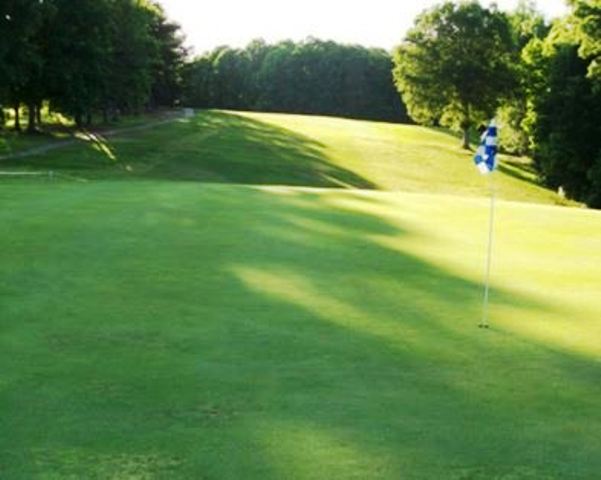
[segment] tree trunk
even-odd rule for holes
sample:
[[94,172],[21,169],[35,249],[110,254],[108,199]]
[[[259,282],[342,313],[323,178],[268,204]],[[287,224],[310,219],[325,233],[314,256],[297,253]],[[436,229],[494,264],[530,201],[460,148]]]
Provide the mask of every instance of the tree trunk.
[[21,132],[20,118],[20,114],[19,110],[20,106],[18,102],[14,105],[15,118],[14,116],[14,120],[15,122],[14,126],[14,130],[17,132]]
[[462,148],[467,150],[471,150],[470,141],[470,130],[469,126],[463,128],[463,143]]
[[42,102],[38,102],[36,106],[36,116],[38,127],[41,127],[42,123],[42,109],[43,107]]
[[36,130],[36,108],[35,103],[30,103],[28,106],[28,123],[27,132],[30,133],[34,133]]

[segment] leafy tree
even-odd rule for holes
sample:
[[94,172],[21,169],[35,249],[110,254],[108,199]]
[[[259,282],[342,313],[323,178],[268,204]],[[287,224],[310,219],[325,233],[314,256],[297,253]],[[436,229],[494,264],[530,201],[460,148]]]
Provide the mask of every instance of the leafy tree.
[[190,105],[200,108],[209,108],[212,106],[211,87],[213,72],[212,61],[208,56],[204,56],[184,65],[182,72],[183,104]]
[[108,73],[108,79],[110,87],[106,97],[106,102],[112,110],[130,113],[138,113],[148,101],[151,92],[152,82],[152,69],[158,57],[155,42],[150,33],[150,27],[154,16],[153,5],[144,1],[136,2],[132,0],[113,0],[111,43],[112,48]]
[[535,91],[535,86],[540,84],[540,78],[536,78],[540,71],[540,67],[532,63],[533,58],[529,57],[528,51],[535,40],[543,41],[550,31],[550,27],[546,22],[542,14],[536,10],[535,3],[531,1],[521,0],[516,9],[508,15],[512,31],[513,41],[516,56],[519,60],[516,64],[516,72],[518,81],[510,96],[504,101],[497,112],[497,118],[502,126],[500,133],[500,142],[504,150],[510,153],[521,155],[530,154],[532,139],[528,126],[529,119],[532,115],[532,100],[539,93]]
[[79,126],[91,122],[93,113],[101,111],[107,119],[109,111],[139,112],[143,107],[175,104],[180,94],[180,75],[185,55],[178,26],[168,20],[159,4],[146,0],[78,0],[76,6],[71,0],[1,0],[0,8],[0,106],[9,105],[15,109],[15,128],[20,129],[20,106],[25,104],[29,113],[29,130],[34,130],[40,115],[40,106],[44,100],[50,100],[52,108],[73,117]]
[[299,82],[295,76],[293,70],[293,58],[296,47],[294,43],[290,41],[285,41],[277,44],[271,47],[265,57],[258,74],[258,87],[261,92],[257,106],[259,110],[276,111],[294,113],[298,113],[294,102],[295,91],[299,86]]
[[506,16],[495,9],[485,9],[476,2],[456,4],[447,2],[420,15],[404,41],[396,50],[394,58],[396,83],[413,119],[421,123],[437,123],[461,129],[464,134],[463,147],[469,148],[470,129],[475,124],[493,116],[502,99],[510,94],[516,83],[516,74],[513,66],[516,58],[512,40],[510,24]]
[[255,39],[250,42],[244,50],[244,54],[247,58],[247,72],[248,76],[247,81],[247,100],[250,107],[255,106],[258,104],[261,93],[261,89],[259,85],[259,77],[262,66],[266,56],[271,49],[263,39]]
[[155,43],[155,61],[152,68],[151,103],[155,105],[174,106],[181,95],[181,72],[184,64],[187,51],[183,45],[184,40],[179,24],[169,21],[161,5],[155,2],[150,11],[151,15],[150,34]]
[[212,65],[213,67],[214,80],[212,85],[215,102],[222,108],[235,109],[243,110],[248,108],[248,87],[247,83],[249,79],[248,64],[248,58],[239,50],[226,47],[220,50],[218,54],[214,57]]
[[571,0],[571,4],[573,8],[573,14],[572,19],[578,30],[578,35],[580,42],[579,52],[582,57],[589,60],[588,74],[595,82],[601,86],[601,0]]
[[49,96],[54,108],[74,117],[77,125],[81,127],[86,119],[90,122],[92,113],[102,102],[103,94],[108,87],[109,57],[111,50],[110,36],[111,16],[111,6],[109,0],[79,0],[76,9],[69,0],[53,0],[56,7],[56,13],[46,33],[46,39],[48,43],[47,56],[48,67],[46,73],[46,79],[49,85]]
[[553,188],[562,188],[570,198],[586,202],[591,207],[601,208],[601,92],[587,76],[591,64],[579,56],[579,44],[570,27],[564,22],[556,24],[550,34],[544,42],[536,42],[529,48],[529,54],[539,65],[540,75],[533,99],[533,131],[535,164],[544,183]]
[[201,107],[231,108],[311,114],[337,115],[358,118],[398,121],[406,120],[405,110],[392,81],[392,59],[384,50],[345,45],[310,38],[298,43],[287,41],[268,46],[263,40],[255,40],[242,50],[220,47],[208,54],[196,59],[184,68],[184,97],[189,104]]
[[23,101],[28,104],[30,116],[29,130],[35,129],[35,106],[43,88],[42,78],[44,65],[40,32],[45,16],[50,12],[49,3],[45,3],[38,0],[5,0],[0,6],[0,32],[3,40],[0,44],[0,71],[3,81],[0,93],[5,102],[13,106],[15,113],[15,129],[20,130],[20,106]]

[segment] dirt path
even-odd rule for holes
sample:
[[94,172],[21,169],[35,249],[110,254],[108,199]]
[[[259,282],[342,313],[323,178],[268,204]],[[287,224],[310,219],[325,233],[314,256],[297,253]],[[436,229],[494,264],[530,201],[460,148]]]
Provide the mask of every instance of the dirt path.
[[96,143],[101,139],[112,137],[122,134],[145,130],[176,121],[180,119],[185,118],[184,114],[178,112],[174,114],[170,114],[169,118],[133,127],[117,128],[109,130],[84,130],[78,133],[75,138],[67,140],[50,143],[11,154],[0,156],[0,161],[19,159],[43,154],[52,151],[74,145],[82,141]]

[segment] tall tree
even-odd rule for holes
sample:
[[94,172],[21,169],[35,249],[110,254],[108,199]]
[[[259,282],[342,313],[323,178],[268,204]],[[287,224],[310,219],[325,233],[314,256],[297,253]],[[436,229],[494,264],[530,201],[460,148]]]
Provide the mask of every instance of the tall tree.
[[72,116],[80,127],[91,118],[92,113],[99,105],[106,87],[109,64],[108,60],[111,49],[110,39],[111,9],[110,0],[79,0],[76,9],[69,0],[53,0],[56,7],[56,13],[46,34],[47,47],[47,63],[46,80],[49,85],[49,96],[54,108]]
[[580,43],[579,52],[581,56],[589,61],[588,74],[601,88],[601,0],[571,0],[570,2],[573,8],[572,22],[577,26]]
[[44,61],[40,32],[45,17],[50,11],[50,3],[41,2],[37,0],[5,0],[0,6],[0,31],[2,35],[0,45],[0,67],[2,75],[2,93],[4,97],[4,101],[12,106],[15,112],[15,129],[20,131],[20,105],[24,102],[29,105],[30,119],[29,129],[33,130],[35,126],[35,105],[44,86],[42,80]]
[[590,71],[590,61],[582,58],[578,53],[581,46],[577,33],[569,21],[556,22],[547,38],[543,41],[535,40],[526,48],[531,69],[538,72],[534,78],[531,96],[533,107],[530,121],[533,137],[535,165],[543,182],[551,188],[562,188],[568,197],[587,203],[590,207],[601,208],[601,89],[597,88],[594,80],[587,75]]
[[529,57],[527,53],[534,40],[543,42],[550,30],[550,25],[546,22],[544,17],[536,8],[535,2],[531,0],[521,0],[516,9],[508,14],[511,27],[515,52],[518,59],[516,63],[516,70],[518,81],[510,96],[504,101],[497,113],[497,117],[502,127],[500,131],[500,141],[504,150],[517,155],[531,155],[532,137],[528,127],[529,118],[532,114],[533,100],[538,93],[537,85],[541,82],[537,77],[540,73],[540,68],[532,63],[533,58]]
[[406,121],[406,113],[392,80],[392,59],[385,50],[372,49],[309,38],[304,41],[296,43],[287,40],[270,46],[261,40],[254,40],[243,50],[220,47],[208,54],[196,59],[185,67],[184,91],[186,102],[200,107],[233,108],[311,114],[334,115],[379,120]]
[[138,113],[147,103],[152,88],[152,69],[158,57],[157,46],[151,35],[150,27],[154,17],[154,6],[143,0],[138,1],[130,0],[112,0],[111,45],[111,54],[108,72],[109,89],[106,93],[105,103],[109,104],[111,109],[129,113]]
[[512,65],[516,62],[509,21],[505,15],[495,9],[486,9],[473,1],[459,4],[447,2],[421,14],[401,45],[396,50],[394,58],[396,83],[413,119],[421,123],[437,123],[462,129],[463,133],[463,147],[469,148],[470,130],[475,124],[493,116],[502,99],[512,91],[516,82],[516,75]]
[[184,39],[179,25],[169,20],[160,4],[154,2],[150,10],[151,16],[150,32],[155,44],[155,61],[152,67],[151,101],[152,105],[174,106],[181,95],[181,71],[184,64],[187,51],[183,45]]

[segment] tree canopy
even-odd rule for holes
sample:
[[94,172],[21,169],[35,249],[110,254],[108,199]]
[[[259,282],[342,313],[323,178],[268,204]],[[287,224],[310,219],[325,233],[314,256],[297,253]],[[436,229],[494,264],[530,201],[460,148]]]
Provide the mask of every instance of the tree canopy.
[[578,32],[578,36],[580,43],[579,48],[579,52],[582,57],[589,60],[588,73],[591,78],[601,85],[601,0],[572,0],[573,11],[572,22],[577,26]]
[[392,59],[384,50],[342,44],[310,38],[302,42],[285,41],[270,45],[261,40],[255,40],[244,49],[220,47],[209,53],[194,60],[185,70],[185,101],[195,106],[202,107],[333,115],[379,120],[401,121],[406,120],[405,109],[394,87],[392,76]]
[[[5,0],[0,5],[0,70],[3,80],[0,90],[0,105],[13,106],[18,117],[20,104],[28,105],[30,130],[35,128],[36,112],[43,101],[49,101],[53,109],[74,117],[79,126],[96,112],[103,114],[136,111],[150,105],[173,105],[179,97],[179,69],[185,57],[183,38],[177,25],[169,21],[158,3],[142,0],[78,0],[77,5],[68,0]],[[15,128],[19,129],[20,123],[15,121]]]
[[443,125],[461,128],[464,133],[464,147],[469,149],[469,132],[471,127],[492,117],[503,99],[510,96],[516,85],[514,46],[510,24],[506,15],[494,9],[483,8],[476,2],[459,3],[447,2],[421,14],[401,45],[395,50],[394,61],[395,65],[394,74],[397,86],[412,118],[420,123],[433,124],[439,123]]

